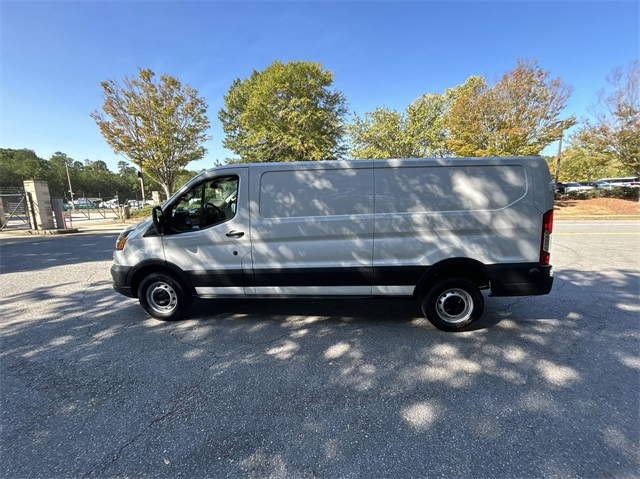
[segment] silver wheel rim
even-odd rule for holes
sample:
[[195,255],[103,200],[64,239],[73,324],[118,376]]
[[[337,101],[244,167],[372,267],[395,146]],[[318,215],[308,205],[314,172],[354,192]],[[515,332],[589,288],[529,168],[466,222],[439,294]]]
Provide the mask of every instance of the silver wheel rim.
[[470,319],[473,311],[473,300],[470,294],[464,290],[460,289],[452,288],[441,293],[436,302],[436,310],[439,317],[444,321],[454,324],[464,322]]
[[176,309],[178,302],[178,296],[174,289],[168,284],[164,282],[155,282],[147,289],[146,298],[148,304],[153,311],[162,314],[169,314]]

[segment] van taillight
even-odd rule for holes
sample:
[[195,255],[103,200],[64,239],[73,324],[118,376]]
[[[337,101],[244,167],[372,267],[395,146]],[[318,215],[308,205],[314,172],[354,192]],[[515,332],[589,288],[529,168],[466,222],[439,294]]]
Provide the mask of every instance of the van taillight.
[[550,262],[550,257],[551,235],[553,228],[553,210],[550,210],[545,213],[543,217],[542,228],[542,233],[540,253],[540,265],[548,265]]

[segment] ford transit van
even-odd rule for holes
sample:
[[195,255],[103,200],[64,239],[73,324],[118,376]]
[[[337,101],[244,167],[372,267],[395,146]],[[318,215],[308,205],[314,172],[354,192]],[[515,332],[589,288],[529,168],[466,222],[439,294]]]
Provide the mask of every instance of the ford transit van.
[[139,299],[141,306],[154,318],[169,320],[180,319],[195,298],[352,297],[416,297],[426,318],[441,330],[456,331],[466,328],[482,315],[485,289],[492,296],[548,295],[553,284],[550,250],[553,215],[553,186],[546,162],[540,157],[497,158],[404,159],[244,164],[227,165],[208,170],[193,178],[143,222],[125,229],[118,238],[111,271],[116,292]]

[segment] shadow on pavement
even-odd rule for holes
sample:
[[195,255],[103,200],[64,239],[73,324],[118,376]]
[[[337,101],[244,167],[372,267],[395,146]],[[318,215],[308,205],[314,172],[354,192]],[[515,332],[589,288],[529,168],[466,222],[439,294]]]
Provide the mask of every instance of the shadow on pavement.
[[637,471],[639,434],[638,271],[620,270],[599,273],[565,270],[557,277],[552,302],[549,297],[488,298],[484,317],[473,331],[455,334],[438,331],[421,317],[416,302],[399,300],[245,300],[199,301],[184,322],[164,323],[147,318],[135,300],[125,299],[111,290],[106,253],[114,236],[94,235],[79,239],[66,258],[47,243],[52,262],[23,270],[10,258],[2,281],[28,281],[30,286],[4,291],[1,323],[2,475],[6,477],[46,476],[53,477],[99,476],[338,477],[482,477],[555,476],[606,477],[633,476]]

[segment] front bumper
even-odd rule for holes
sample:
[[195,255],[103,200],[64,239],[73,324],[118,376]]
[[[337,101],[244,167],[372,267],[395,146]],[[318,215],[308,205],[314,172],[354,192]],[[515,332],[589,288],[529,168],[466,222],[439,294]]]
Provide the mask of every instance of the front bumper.
[[130,266],[124,266],[113,264],[110,271],[113,279],[113,284],[114,290],[123,295],[129,297],[134,297],[131,286],[130,281],[129,274],[133,268]]

